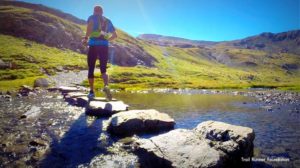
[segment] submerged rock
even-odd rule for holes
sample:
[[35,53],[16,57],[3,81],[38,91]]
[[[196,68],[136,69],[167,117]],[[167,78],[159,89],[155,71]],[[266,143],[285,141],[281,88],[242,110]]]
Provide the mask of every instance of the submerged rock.
[[88,102],[88,104],[86,108],[86,113],[87,115],[102,116],[110,116],[118,112],[125,111],[127,111],[129,106],[122,101],[111,101],[107,102],[103,100],[97,100],[93,99],[93,100]]
[[167,114],[158,112],[158,111],[152,109],[150,110],[132,110],[124,112],[121,112],[113,115],[110,120],[108,129],[111,133],[121,135],[129,135],[141,132],[147,132],[173,129],[175,124],[175,122],[173,118],[172,118]]
[[179,129],[174,130],[167,133],[156,136],[149,139],[137,139],[134,144],[136,153],[140,156],[141,161],[144,167],[199,167],[203,168],[210,167],[227,167],[242,166],[242,164],[247,164],[241,162],[241,158],[252,156],[253,150],[254,131],[250,128],[232,125],[220,122],[212,121],[207,121],[200,124],[193,130]]

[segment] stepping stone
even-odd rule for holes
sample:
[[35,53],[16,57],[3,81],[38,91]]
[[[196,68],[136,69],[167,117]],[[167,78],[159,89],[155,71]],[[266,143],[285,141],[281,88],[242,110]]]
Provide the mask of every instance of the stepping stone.
[[86,96],[79,96],[81,97],[77,97],[76,100],[76,105],[81,106],[79,107],[84,107],[88,104],[89,100],[90,99]]
[[[127,111],[129,106],[122,101],[109,101],[107,102],[105,98],[97,98],[87,102],[86,114],[88,115],[101,116],[110,116],[121,111]],[[80,97],[80,101],[85,100],[87,99]]]
[[255,136],[253,129],[246,127],[238,126],[216,121],[208,121],[200,123],[194,130],[180,129],[176,129],[164,134],[159,135],[148,138],[137,138],[134,143],[134,151],[141,159],[141,167],[147,166],[148,167],[197,167],[201,168],[222,167],[250,167],[251,162],[242,162],[242,158],[250,158],[253,154],[253,143]]
[[59,90],[63,93],[75,92],[79,92],[81,90],[76,87],[72,87],[62,86],[58,88],[60,89]]
[[109,125],[108,129],[111,133],[119,135],[131,135],[137,133],[146,132],[150,132],[164,130],[169,130],[174,128],[175,122],[173,118],[172,118],[167,114],[159,112],[153,109],[149,109],[151,110],[132,110],[115,114],[110,118]]
[[78,104],[78,102],[77,98],[80,97],[87,97],[87,94],[86,93],[78,92],[71,92],[64,94],[64,96],[65,101],[67,101],[69,103],[73,105],[79,105],[79,106],[83,107],[87,104],[85,103],[81,104],[83,105]]
[[[102,97],[98,97],[91,99],[90,99],[86,96],[79,96],[73,99],[77,102],[75,104],[81,107],[85,107],[88,103],[90,101],[100,101],[107,102],[106,98]],[[118,101],[118,100],[113,98],[111,101]]]
[[87,93],[79,92],[70,92],[68,93],[63,97],[68,98],[74,98],[86,96],[89,95]]

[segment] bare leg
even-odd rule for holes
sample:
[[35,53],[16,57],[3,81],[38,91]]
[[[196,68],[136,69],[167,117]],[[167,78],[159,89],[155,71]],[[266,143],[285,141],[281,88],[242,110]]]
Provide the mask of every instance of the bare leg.
[[88,78],[90,89],[92,91],[94,91],[94,78]]
[[104,85],[104,86],[108,86],[108,82],[109,78],[107,74],[108,73],[102,73],[102,77]]

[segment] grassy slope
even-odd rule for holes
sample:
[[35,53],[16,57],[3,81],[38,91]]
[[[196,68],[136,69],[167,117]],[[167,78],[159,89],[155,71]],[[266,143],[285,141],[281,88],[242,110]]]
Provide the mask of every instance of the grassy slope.
[[45,76],[45,71],[49,74],[54,74],[57,70],[61,68],[70,69],[81,69],[86,68],[86,56],[69,50],[61,50],[56,48],[50,47],[30,41],[5,35],[0,35],[0,59],[6,62],[10,62],[16,64],[16,68],[10,69],[4,69],[0,70],[0,90],[8,90],[17,88],[21,85],[25,84],[32,85],[34,78],[41,76]]
[[[217,51],[224,51],[231,57],[231,61],[235,63],[241,63],[247,61],[251,61],[257,63],[257,67],[233,66],[230,67],[207,59],[203,53],[207,52],[207,49],[199,48],[189,48],[185,49],[173,47],[162,47],[150,44],[132,37],[121,30],[117,30],[119,38],[113,43],[138,45],[158,60],[154,68],[142,67],[143,66],[131,67],[110,66],[108,70],[111,76],[112,87],[116,88],[127,89],[164,88],[168,87],[173,88],[235,88],[258,87],[285,87],[290,89],[299,88],[299,76],[300,72],[287,73],[279,66],[283,63],[290,63],[300,62],[299,56],[290,54],[273,54],[272,58],[266,57],[269,53],[253,50],[231,48],[227,46],[219,45],[213,49]],[[39,76],[44,76],[43,70],[50,74],[54,74],[58,67],[64,67],[70,69],[77,69],[86,68],[85,56],[68,50],[61,50],[10,36],[0,35],[0,58],[6,62],[15,62],[18,69],[0,70],[0,90],[4,90],[18,87],[23,84],[33,84],[33,79]],[[66,25],[75,26],[85,30],[85,26],[76,24],[58,17],[44,12],[38,12],[42,15],[48,15],[60,22]],[[6,7],[5,11],[10,10],[14,13],[27,14],[22,16],[30,17],[31,10]],[[98,79],[96,87],[100,88],[102,82]],[[31,47],[25,46],[25,43],[30,43]],[[87,86],[87,80],[83,83]]]
[[[114,66],[109,69],[111,75],[112,87],[126,89],[140,89],[160,87],[183,88],[237,88],[260,87],[289,87],[289,89],[297,88],[297,84],[299,83],[299,72],[294,72],[291,74],[285,72],[280,66],[283,60],[286,62],[298,62],[300,58],[294,55],[284,54],[278,55],[282,59],[265,60],[265,64],[260,61],[265,58],[266,53],[259,51],[228,49],[227,52],[232,54],[237,57],[235,61],[242,62],[251,58],[257,61],[258,66],[254,68],[240,67],[230,67],[205,59],[199,55],[201,49],[197,48],[187,49],[183,49],[172,47],[161,47],[144,43],[138,40],[137,44],[141,46],[158,60],[156,68],[136,67],[120,67]],[[96,82],[99,83],[97,87],[101,87],[101,81]]]

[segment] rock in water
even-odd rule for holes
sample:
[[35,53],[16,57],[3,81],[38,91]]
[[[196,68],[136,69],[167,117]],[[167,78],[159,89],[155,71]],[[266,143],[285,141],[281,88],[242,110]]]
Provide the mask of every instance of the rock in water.
[[49,81],[47,79],[43,78],[39,78],[35,80],[34,83],[34,87],[48,87],[49,85]]
[[121,101],[108,101],[110,102],[95,100],[91,100],[93,101],[89,101],[86,109],[86,113],[87,115],[102,116],[110,116],[118,112],[123,111],[127,111],[129,106],[123,102]]
[[242,163],[240,158],[252,156],[254,135],[254,131],[250,128],[232,125],[220,122],[212,121],[208,121],[200,124],[193,130],[179,129],[174,130],[167,133],[156,136],[149,139],[137,139],[134,143],[135,151],[139,156],[144,167],[193,167],[197,168],[220,167],[240,167],[250,163]]
[[37,116],[41,113],[40,107],[34,106],[32,106],[30,110],[29,110],[20,117],[23,118],[33,118]]
[[252,156],[253,150],[253,143],[255,136],[253,129],[246,127],[238,126],[216,121],[207,121],[199,124],[194,130],[201,134],[205,138],[215,142],[211,145],[215,148],[217,148],[231,155],[231,156],[236,155],[236,157],[248,157]]
[[113,115],[110,120],[108,129],[111,133],[121,135],[130,135],[141,132],[147,132],[173,129],[175,124],[175,122],[173,118],[172,118],[168,115],[164,113],[161,113],[155,110],[151,109],[152,110],[132,110],[124,112],[121,112]]

